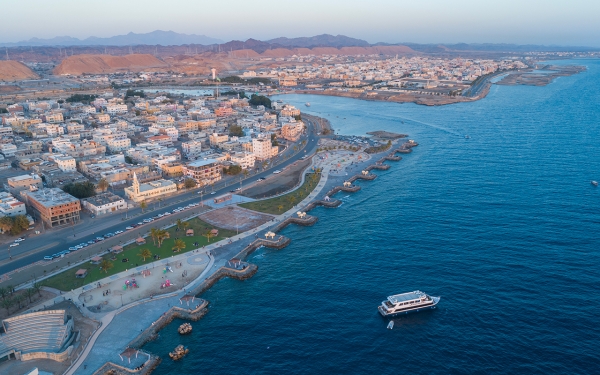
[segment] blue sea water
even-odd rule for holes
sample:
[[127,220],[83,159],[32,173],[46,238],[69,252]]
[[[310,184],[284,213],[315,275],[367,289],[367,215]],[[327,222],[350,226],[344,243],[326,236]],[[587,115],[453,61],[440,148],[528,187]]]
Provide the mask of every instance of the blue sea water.
[[[438,107],[362,101],[336,97],[291,95],[280,97],[311,113],[327,117],[340,134],[363,134],[373,129],[407,133],[421,145],[387,171],[376,171],[379,176],[374,182],[361,182],[362,190],[347,197],[341,208],[313,210],[320,220],[314,227],[289,227],[282,233],[293,240],[284,250],[261,250],[250,257],[260,268],[254,278],[243,281],[224,279],[202,296],[211,301],[209,314],[193,324],[193,335],[182,337],[176,333],[177,321],[162,331],[159,339],[144,348],[166,358],[157,370],[159,374],[320,373],[534,374],[588,374],[600,372],[600,274],[600,189],[592,187],[590,180],[600,180],[600,60],[557,61],[589,67],[583,74],[560,78],[546,87],[493,86],[487,98],[476,102]],[[442,297],[438,310],[397,318],[391,331],[375,309],[388,295],[418,289]],[[166,354],[180,342],[192,351],[183,361],[171,362]]]

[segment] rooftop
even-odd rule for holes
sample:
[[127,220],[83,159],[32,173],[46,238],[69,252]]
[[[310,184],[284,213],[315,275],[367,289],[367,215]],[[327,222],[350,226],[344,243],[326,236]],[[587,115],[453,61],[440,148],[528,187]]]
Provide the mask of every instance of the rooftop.
[[199,160],[188,163],[188,166],[193,167],[200,167],[215,163],[217,163],[217,160],[215,159],[208,159],[204,160]]
[[389,296],[388,299],[391,302],[395,304],[401,302],[403,302],[415,300],[420,300],[422,296],[423,297],[426,294],[420,291],[414,291],[412,292],[411,292],[400,294]]
[[66,204],[75,202],[79,202],[79,200],[58,188],[44,188],[34,192],[28,191],[23,193],[30,197],[46,207],[53,207],[62,204]]
[[82,199],[83,202],[87,202],[95,206],[100,206],[115,202],[117,202],[123,200],[123,198],[119,196],[109,192],[97,195],[92,197]]

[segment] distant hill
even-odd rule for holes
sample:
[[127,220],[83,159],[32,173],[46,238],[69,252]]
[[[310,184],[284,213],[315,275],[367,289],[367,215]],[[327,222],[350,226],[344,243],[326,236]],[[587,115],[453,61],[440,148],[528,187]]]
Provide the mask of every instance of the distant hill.
[[338,48],[343,47],[366,47],[371,45],[367,41],[353,38],[342,35],[338,35],[336,36],[328,34],[316,35],[318,36],[308,37],[290,38],[282,37],[269,40],[265,42],[286,47],[302,47],[306,48],[319,47],[334,47]]
[[121,71],[141,71],[153,68],[166,68],[168,64],[149,54],[132,54],[124,56],[98,55],[78,55],[67,57],[54,69],[53,73],[57,75],[67,74],[78,75],[85,73],[94,74],[100,74],[113,73]]
[[90,37],[82,40],[68,36],[63,36],[46,39],[34,38],[24,41],[13,43],[0,43],[0,46],[10,47],[19,46],[114,46],[157,45],[173,45],[196,44],[206,45],[222,43],[221,40],[202,35],[176,33],[172,31],[165,31],[157,30],[152,32],[139,34],[131,32],[125,35],[120,35],[106,38]]
[[35,73],[28,67],[22,63],[17,61],[7,60],[9,61],[0,61],[0,81],[16,81],[28,79],[32,79],[39,78],[37,74]]

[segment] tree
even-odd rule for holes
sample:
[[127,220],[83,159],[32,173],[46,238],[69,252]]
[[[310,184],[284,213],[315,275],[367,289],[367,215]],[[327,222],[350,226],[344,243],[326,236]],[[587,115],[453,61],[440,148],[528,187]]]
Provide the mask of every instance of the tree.
[[278,206],[278,210],[281,211],[282,210],[284,206],[280,204]]
[[232,165],[228,168],[224,168],[225,173],[231,175],[236,175],[242,172],[242,167],[238,165]]
[[33,288],[35,292],[37,292],[40,297],[41,297],[41,291],[42,285],[39,283],[37,282],[33,284],[32,288]]
[[296,199],[297,198],[293,195],[291,195],[288,197],[288,201],[289,201],[291,205],[293,205]]
[[271,100],[265,96],[258,95],[254,94],[252,94],[250,100],[249,99],[249,104],[256,106],[262,105],[267,108],[271,108]]
[[154,245],[156,245],[156,240],[158,236],[158,234],[160,230],[156,228],[151,228],[150,230],[150,234],[153,240]]
[[244,178],[247,178],[249,176],[250,172],[246,169],[244,169],[243,172]]
[[184,230],[188,228],[190,225],[190,223],[186,221],[182,223],[182,226]]
[[180,229],[181,229],[183,222],[181,219],[177,219],[176,224],[177,228]]
[[140,207],[142,210],[143,213],[144,211],[147,207],[147,205],[146,201],[141,201],[140,203]]
[[95,195],[95,185],[89,181],[81,183],[70,183],[63,186],[62,190],[71,195],[79,199],[87,198]]
[[186,247],[186,246],[185,242],[181,239],[176,239],[172,248],[172,250],[174,250],[177,252],[179,252]]
[[186,178],[184,181],[184,186],[187,190],[188,189],[196,187],[197,183],[196,182],[193,178]]
[[107,272],[114,267],[114,264],[108,260],[107,259],[103,259],[100,264],[100,269],[104,271],[105,273],[109,273]]
[[9,314],[9,310],[14,304],[14,300],[10,298],[5,298],[7,299],[3,299],[0,303],[1,306],[6,309],[7,313],[8,314]]
[[18,305],[18,309],[21,309],[21,303],[27,298],[23,295],[19,294],[20,295],[16,295],[13,299],[14,303],[16,303]]
[[157,234],[158,246],[159,247],[161,246],[163,241],[171,236],[169,234],[166,230],[160,229]]
[[149,249],[145,248],[143,249],[141,249],[140,254],[139,252],[138,256],[142,257],[144,262],[145,262],[146,258],[150,258],[152,255],[152,254]]
[[233,125],[229,126],[229,135],[231,136],[235,136],[242,137],[245,135],[243,130],[242,126],[236,125]]
[[12,217],[7,216],[3,216],[5,217],[0,218],[0,229],[1,229],[3,233],[5,233],[9,232],[12,228],[13,224],[13,220]]
[[105,191],[108,189],[109,185],[108,181],[104,178],[103,178],[101,179],[100,179],[97,185],[97,188],[102,191],[104,192]]
[[28,299],[30,304],[31,302],[32,304],[32,298],[35,294],[36,293],[34,289],[33,288],[29,288],[25,290],[25,295]]
[[29,221],[25,215],[18,215],[13,218],[13,225],[11,229],[11,234],[15,235],[19,234],[25,230],[29,228]]
[[9,292],[7,288],[1,287],[0,288],[0,297],[3,301],[8,296]]
[[210,238],[213,237],[213,234],[211,229],[207,229],[203,235],[204,236],[207,238],[208,242],[210,242]]

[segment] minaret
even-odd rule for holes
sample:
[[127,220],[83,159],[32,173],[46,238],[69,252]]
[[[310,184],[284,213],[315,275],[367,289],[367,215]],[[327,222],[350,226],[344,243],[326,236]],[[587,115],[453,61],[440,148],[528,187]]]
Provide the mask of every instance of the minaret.
[[138,196],[140,192],[139,189],[139,181],[138,181],[136,173],[134,172],[133,178],[133,182],[132,185],[135,196]]

